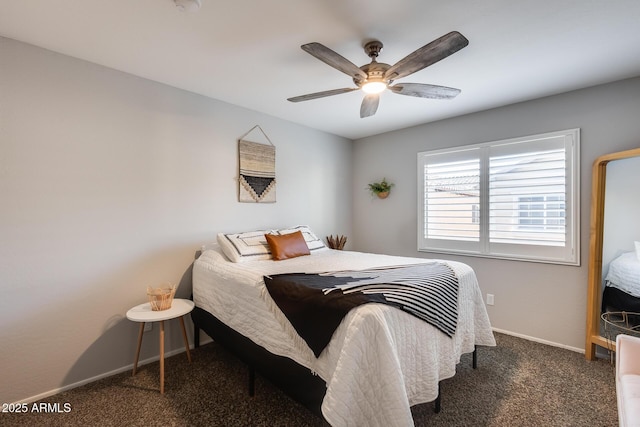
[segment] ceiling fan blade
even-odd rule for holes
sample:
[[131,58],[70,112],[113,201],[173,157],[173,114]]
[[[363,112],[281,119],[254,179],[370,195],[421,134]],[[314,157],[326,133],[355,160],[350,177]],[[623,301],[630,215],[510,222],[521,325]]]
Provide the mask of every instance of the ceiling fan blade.
[[360,113],[360,117],[363,118],[367,117],[372,116],[376,113],[379,103],[379,94],[369,94],[365,96],[361,105]]
[[319,43],[315,42],[300,46],[303,50],[334,68],[358,80],[367,79],[367,74],[354,64],[334,51]]
[[325,97],[346,93],[353,91],[358,90],[358,88],[342,88],[338,89],[330,90],[319,92],[288,98],[288,101],[293,102],[298,102],[310,100]]
[[385,79],[394,80],[409,75],[429,66],[447,57],[468,45],[469,41],[461,34],[457,31],[453,31],[416,50],[389,68],[385,73]]
[[456,97],[461,91],[460,89],[426,84],[414,83],[400,83],[393,86],[387,87],[393,92],[398,94],[416,97],[434,99],[451,99]]

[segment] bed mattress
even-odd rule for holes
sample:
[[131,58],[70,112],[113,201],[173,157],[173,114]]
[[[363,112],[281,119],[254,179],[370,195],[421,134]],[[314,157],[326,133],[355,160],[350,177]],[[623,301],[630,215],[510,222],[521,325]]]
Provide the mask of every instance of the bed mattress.
[[193,295],[196,306],[204,309],[232,328],[272,353],[290,358],[320,376],[328,384],[321,410],[325,418],[331,425],[408,426],[413,425],[410,406],[435,400],[438,394],[438,381],[454,376],[461,355],[473,351],[475,345],[494,346],[495,342],[475,274],[470,267],[462,263],[446,261],[459,278],[457,333],[451,338],[419,319],[396,308],[380,304],[367,304],[350,311],[335,332],[328,346],[317,358],[275,304],[265,287],[263,276],[287,273],[320,273],[435,262],[431,260],[325,249],[306,256],[282,261],[262,260],[239,263],[230,262],[217,247],[204,251],[193,267]]
[[627,252],[617,257],[609,264],[609,268],[605,280],[607,286],[615,287],[635,297],[640,297],[640,261],[634,252]]

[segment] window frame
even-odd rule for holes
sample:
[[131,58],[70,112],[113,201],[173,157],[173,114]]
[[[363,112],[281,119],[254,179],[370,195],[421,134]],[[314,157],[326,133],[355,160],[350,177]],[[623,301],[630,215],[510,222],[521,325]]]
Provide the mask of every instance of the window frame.
[[[422,252],[464,255],[482,257],[579,266],[580,262],[580,128],[565,130],[441,149],[417,152],[417,251]],[[566,194],[564,202],[565,216],[565,245],[557,246],[526,244],[505,244],[490,241],[489,228],[489,160],[491,148],[499,151],[501,147],[511,145],[524,154],[528,152],[525,144],[529,143],[532,153],[537,144],[554,139],[559,143],[564,144],[565,164],[565,182],[564,186]],[[447,162],[451,159],[455,160],[472,158],[476,155],[480,162],[480,204],[479,208],[480,220],[480,233],[478,241],[471,241],[431,238],[427,237],[427,195],[425,191],[425,167],[429,160],[436,157],[444,159],[437,162]],[[548,199],[545,193],[545,200],[538,202],[531,201],[527,203],[549,205],[563,202]],[[555,217],[544,215],[540,217],[546,226]],[[558,141],[559,137],[564,138],[562,142]]]

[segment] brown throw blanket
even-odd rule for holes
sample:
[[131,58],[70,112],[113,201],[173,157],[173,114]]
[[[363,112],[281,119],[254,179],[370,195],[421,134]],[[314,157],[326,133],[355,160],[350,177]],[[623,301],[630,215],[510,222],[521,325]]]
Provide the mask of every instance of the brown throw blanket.
[[294,273],[264,276],[264,281],[271,297],[289,320],[298,333],[307,343],[317,358],[329,342],[335,330],[349,310],[360,305],[368,303],[379,303],[391,305],[409,313],[432,325],[450,337],[455,333],[457,322],[458,279],[453,271],[446,265],[438,262],[358,271],[317,274]]

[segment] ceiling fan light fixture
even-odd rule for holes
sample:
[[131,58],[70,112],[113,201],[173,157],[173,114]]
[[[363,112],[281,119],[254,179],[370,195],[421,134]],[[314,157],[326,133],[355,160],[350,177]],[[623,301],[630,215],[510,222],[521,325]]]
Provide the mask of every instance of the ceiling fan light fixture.
[[361,88],[365,93],[370,94],[378,94],[382,92],[387,88],[387,84],[385,82],[381,81],[368,81],[367,83],[363,84]]

